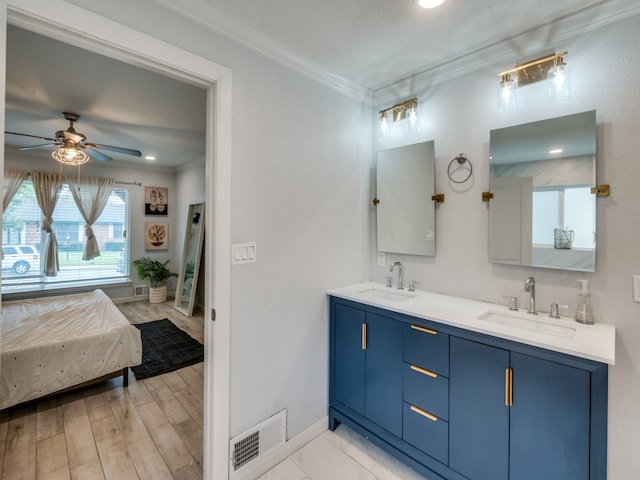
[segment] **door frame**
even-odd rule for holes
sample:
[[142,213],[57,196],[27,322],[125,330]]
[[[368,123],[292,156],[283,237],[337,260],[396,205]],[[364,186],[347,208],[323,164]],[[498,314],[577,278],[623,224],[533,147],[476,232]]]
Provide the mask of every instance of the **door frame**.
[[[12,24],[85,49],[203,87],[207,90],[205,182],[206,222],[213,234],[206,236],[205,245],[208,260],[205,266],[205,335],[203,472],[205,479],[227,479],[229,475],[229,442],[230,326],[231,271],[229,258],[231,231],[230,215],[231,185],[231,70],[221,65],[120,24],[60,0],[0,0],[0,82],[0,102],[4,112],[6,56],[6,26],[8,21]],[[4,144],[0,148],[0,180],[3,176],[4,149]],[[216,322],[206,321],[215,306]],[[0,119],[0,124],[4,131],[4,114]]]

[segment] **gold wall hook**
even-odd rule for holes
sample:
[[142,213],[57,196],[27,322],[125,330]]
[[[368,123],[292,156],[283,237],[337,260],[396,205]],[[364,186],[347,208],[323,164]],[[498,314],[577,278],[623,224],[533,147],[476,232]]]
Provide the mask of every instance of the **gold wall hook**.
[[489,192],[482,192],[482,201],[487,202],[494,197],[493,193]]
[[373,198],[372,203],[375,207],[376,206],[380,203],[380,200],[376,198]]
[[443,194],[436,194],[431,197],[432,201],[434,201],[438,203],[443,203],[445,200],[445,195]]

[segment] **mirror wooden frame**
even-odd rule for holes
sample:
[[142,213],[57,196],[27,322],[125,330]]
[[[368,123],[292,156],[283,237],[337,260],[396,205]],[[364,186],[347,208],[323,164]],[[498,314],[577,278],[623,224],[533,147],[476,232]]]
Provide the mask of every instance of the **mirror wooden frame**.
[[174,308],[187,317],[191,317],[193,312],[203,245],[204,233],[205,228],[204,203],[198,203],[189,205],[183,248],[183,252],[176,290]]

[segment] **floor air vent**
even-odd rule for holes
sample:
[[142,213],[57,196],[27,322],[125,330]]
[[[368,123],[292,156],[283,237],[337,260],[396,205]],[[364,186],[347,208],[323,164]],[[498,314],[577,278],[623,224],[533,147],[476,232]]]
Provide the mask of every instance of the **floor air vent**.
[[149,286],[147,285],[137,285],[139,286],[134,286],[133,296],[136,297],[144,297],[149,295]]
[[256,458],[263,456],[278,447],[284,444],[286,440],[286,410],[283,410],[240,435],[230,440],[231,459],[230,457],[232,471],[236,472]]

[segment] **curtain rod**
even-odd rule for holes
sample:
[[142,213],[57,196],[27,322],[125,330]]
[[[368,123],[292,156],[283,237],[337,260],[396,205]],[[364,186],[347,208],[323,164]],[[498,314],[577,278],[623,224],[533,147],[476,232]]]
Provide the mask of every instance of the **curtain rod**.
[[[134,185],[140,187],[142,186],[142,183],[134,180],[133,182],[129,182],[116,180],[114,182],[115,184],[128,185]],[[31,173],[29,172],[28,171],[27,176],[31,176]]]
[[139,187],[142,186],[142,183],[134,180],[133,182],[120,181],[116,180],[115,182],[116,184],[127,185],[134,185]]

